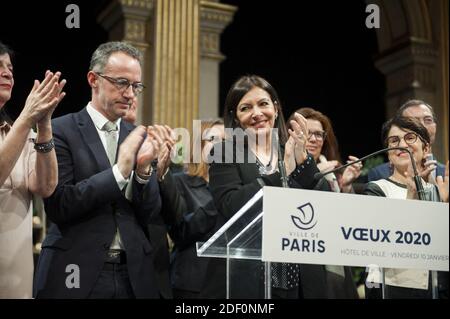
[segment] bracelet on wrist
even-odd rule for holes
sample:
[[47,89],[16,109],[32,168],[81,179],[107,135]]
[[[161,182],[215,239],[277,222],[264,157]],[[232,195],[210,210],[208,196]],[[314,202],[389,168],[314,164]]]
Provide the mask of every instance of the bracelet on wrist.
[[55,148],[55,146],[53,138],[49,141],[44,143],[36,143],[36,139],[32,139],[32,140],[34,144],[34,149],[38,152],[43,153],[47,153],[51,151],[51,150]]

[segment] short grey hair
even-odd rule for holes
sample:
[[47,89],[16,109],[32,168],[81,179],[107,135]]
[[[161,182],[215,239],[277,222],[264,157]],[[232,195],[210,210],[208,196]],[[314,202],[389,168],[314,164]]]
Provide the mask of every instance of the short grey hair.
[[420,105],[424,105],[429,109],[432,114],[433,119],[436,123],[437,122],[437,118],[433,108],[431,105],[422,100],[414,99],[413,99],[406,101],[397,111],[396,116],[403,116],[403,112],[407,109],[411,107],[419,106]]
[[96,49],[91,58],[89,70],[96,72],[103,72],[106,65],[110,56],[114,53],[118,52],[122,52],[139,61],[139,62],[142,67],[142,55],[140,51],[136,48],[130,44],[125,42],[108,42],[102,44]]

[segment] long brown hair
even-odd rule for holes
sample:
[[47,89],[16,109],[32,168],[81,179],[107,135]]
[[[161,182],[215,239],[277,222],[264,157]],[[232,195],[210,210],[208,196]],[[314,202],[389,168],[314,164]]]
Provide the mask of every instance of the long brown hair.
[[336,160],[341,164],[341,157],[339,152],[338,143],[334,133],[332,125],[330,120],[327,116],[322,113],[311,108],[304,107],[297,110],[292,114],[288,120],[287,124],[288,128],[291,128],[290,121],[294,119],[295,112],[299,113],[307,119],[316,120],[320,122],[326,134],[324,139],[321,153],[330,161],[332,160]]
[[[208,181],[208,173],[209,167],[208,163],[204,162],[203,156],[202,155],[200,163],[193,163],[193,155],[191,151],[191,159],[188,165],[187,170],[187,174],[191,176],[199,176]],[[193,150],[193,145],[199,145],[196,143],[200,142],[196,139],[200,138],[201,148],[202,152],[207,141],[203,140],[202,136],[206,130],[211,128],[217,125],[223,125],[224,121],[221,119],[212,119],[208,120],[201,120],[201,132],[200,136],[194,136],[191,140],[191,150]]]

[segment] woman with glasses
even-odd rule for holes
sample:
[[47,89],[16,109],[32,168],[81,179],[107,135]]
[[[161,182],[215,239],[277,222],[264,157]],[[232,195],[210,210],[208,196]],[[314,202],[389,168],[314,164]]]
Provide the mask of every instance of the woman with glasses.
[[[174,245],[170,265],[170,275],[174,298],[178,299],[183,298],[195,299],[200,297],[201,289],[205,283],[206,271],[210,258],[197,257],[196,242],[206,241],[214,234],[213,229],[218,214],[209,188],[209,172],[208,155],[214,144],[222,141],[224,137],[224,125],[221,119],[215,120],[201,120],[200,136],[194,136],[191,145],[183,145],[191,148],[191,161],[187,164],[185,172],[173,173],[168,169],[171,160],[170,153],[171,149],[170,145],[166,145],[159,154],[157,170],[162,200],[162,215],[169,228],[169,233]],[[196,157],[193,152],[197,149],[192,145],[201,145],[200,162],[193,162]]]
[[[14,84],[13,67],[11,59],[12,51],[5,45],[0,42],[0,299],[7,298],[32,298],[33,263],[32,246],[32,217],[33,213],[32,196],[49,197],[53,192],[57,183],[58,170],[52,135],[51,117],[54,110],[65,94],[61,92],[66,80],[60,81],[60,73],[46,72],[45,79],[41,82],[35,80],[34,85],[26,100],[24,107],[16,121],[12,122],[4,110],[5,105],[10,99]],[[35,134],[33,128],[38,129]]]
[[[307,119],[308,129],[308,136],[306,148],[313,157],[317,164],[317,166],[322,173],[329,171],[341,165],[341,160],[338,147],[338,143],[333,130],[331,122],[327,116],[311,108],[299,108],[296,112],[302,115]],[[331,173],[324,176],[329,183],[334,192],[341,192],[350,193],[354,192],[352,184],[360,176],[362,166],[361,162],[348,167],[340,174],[335,174]],[[347,161],[354,161],[359,158],[350,155]],[[288,121],[287,126],[290,127],[289,122],[293,119],[293,114]]]
[[[419,173],[425,168],[426,156],[430,148],[430,137],[428,131],[416,118],[396,117],[387,121],[382,128],[382,139],[386,147],[400,147],[407,148],[412,154]],[[368,183],[365,193],[369,195],[400,199],[418,199],[417,191],[413,178],[412,163],[408,152],[401,150],[393,150],[388,153],[389,162],[393,169],[392,175],[388,178]],[[385,269],[385,297],[390,299],[395,298],[432,298],[431,281],[431,275],[429,271],[402,269]],[[443,201],[448,202],[448,163],[447,163],[445,179],[438,178],[437,185],[430,184],[422,180],[426,201]],[[448,273],[439,273],[439,297],[448,297]],[[379,288],[368,289],[366,284],[366,298],[381,298],[381,283]],[[376,278],[371,276],[367,281],[374,282]],[[375,276],[376,270],[369,273]]]
[[[331,122],[327,116],[322,113],[311,108],[301,108],[294,112],[301,114],[307,119],[308,131],[308,136],[306,148],[314,159],[320,171],[324,173],[341,165],[340,157],[337,140],[334,133]],[[352,278],[351,268],[332,265],[324,265],[329,291],[329,295],[341,299],[352,299],[357,298],[356,288]],[[359,177],[361,170],[361,165],[360,163],[347,167],[342,174],[336,174],[331,173],[324,176],[333,192],[344,192],[349,193],[353,192],[352,184],[354,180]],[[349,161],[358,160],[353,156],[349,156]],[[290,127],[290,121],[294,115],[292,115],[288,121],[287,126]]]

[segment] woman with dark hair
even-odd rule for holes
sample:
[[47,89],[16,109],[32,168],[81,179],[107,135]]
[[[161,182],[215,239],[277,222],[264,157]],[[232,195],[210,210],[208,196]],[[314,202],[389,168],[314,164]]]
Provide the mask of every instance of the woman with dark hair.
[[[0,214],[0,298],[31,298],[32,294],[33,261],[32,250],[32,194],[47,197],[53,193],[57,183],[57,165],[52,136],[52,130],[50,121],[54,109],[64,96],[61,92],[66,80],[59,82],[60,74],[47,71],[42,83],[36,80],[22,111],[14,123],[9,119],[3,109],[5,104],[9,101],[14,84],[13,69],[11,60],[12,52],[8,47],[0,42]],[[31,130],[35,125],[37,129],[37,134]]]
[[[300,108],[294,112],[301,114],[307,119],[308,133],[306,148],[312,156],[317,164],[318,169],[323,173],[342,165],[337,142],[330,119],[322,113],[311,108]],[[333,265],[325,265],[327,282],[331,288],[330,294],[340,299],[344,298],[349,299],[357,298],[357,294],[350,267],[337,266]],[[360,176],[362,165],[359,163],[348,167],[340,174],[330,173],[324,176],[331,188],[335,192],[353,193],[352,183]],[[359,159],[353,156],[349,156],[349,161],[354,161]],[[292,119],[295,113],[288,120],[287,126],[290,127],[289,123]]]
[[[430,147],[430,137],[426,128],[415,118],[395,117],[386,122],[382,128],[382,139],[385,147],[401,147],[408,148],[412,154],[419,172],[425,169],[426,156]],[[376,181],[369,182],[364,193],[369,195],[400,199],[418,199],[417,191],[413,178],[412,166],[408,152],[401,150],[393,150],[388,153],[389,162],[393,169],[393,173],[389,178]],[[395,298],[432,298],[431,279],[430,271],[424,270],[397,269],[385,269],[385,297],[390,299]],[[425,196],[427,201],[448,201],[448,195],[440,191],[440,187],[448,189],[448,162],[447,164],[445,181],[440,181],[439,186],[427,183],[422,179]],[[381,298],[381,284],[378,280],[380,276],[377,271],[371,271],[367,281],[378,283],[380,287],[368,289],[366,284],[366,298]],[[439,296],[448,298],[448,272],[439,274]]]
[[[338,147],[338,143],[334,133],[330,119],[322,113],[311,108],[301,108],[294,112],[301,114],[307,119],[308,127],[308,137],[306,147],[308,151],[314,158],[320,171],[324,173],[333,169],[341,165],[341,159]],[[349,193],[353,192],[352,183],[360,176],[362,165],[359,163],[348,167],[340,174],[336,174],[330,173],[325,176],[333,191]],[[359,158],[350,155],[347,161],[354,161]],[[294,113],[288,121],[288,126],[294,115]]]
[[[258,76],[252,75],[242,77],[233,84],[228,93],[225,104],[225,128],[235,128],[232,136],[226,136],[226,141],[215,146],[214,151],[222,154],[222,160],[213,161],[210,168],[210,185],[212,194],[219,213],[216,225],[216,231],[225,223],[264,186],[282,186],[280,170],[278,166],[278,144],[281,144],[281,152],[286,172],[288,186],[294,188],[329,190],[327,183],[318,183],[313,174],[319,172],[313,158],[306,151],[307,122],[303,116],[297,113],[291,123],[292,130],[286,129],[280,101],[274,88],[264,79]],[[272,268],[272,298],[327,298],[326,287],[322,286],[321,266],[273,263]],[[210,264],[202,296],[206,298],[225,298],[225,265],[223,260],[214,260]],[[240,290],[243,298],[247,297],[246,292],[255,283],[245,275],[241,273]],[[254,278],[261,278],[256,267]],[[239,138],[239,133],[245,131],[244,138]],[[252,265],[248,265],[248,273],[252,272]],[[232,163],[226,163],[227,159],[232,159]],[[234,154],[227,154],[232,149]]]
[[[168,168],[171,159],[169,154],[172,147],[166,147],[160,152],[157,171],[160,183],[160,191],[162,199],[162,215],[169,228],[169,233],[174,245],[170,265],[171,282],[174,298],[199,298],[201,289],[205,283],[205,276],[210,258],[202,258],[197,256],[196,247],[196,241],[206,241],[213,235],[212,231],[218,214],[209,188],[209,172],[208,155],[214,143],[221,142],[224,137],[224,128],[222,119],[215,120],[201,120],[200,136],[193,136],[190,147],[191,151],[191,158],[184,172],[172,174]],[[201,145],[200,161],[195,163],[193,153],[196,149],[192,145]]]

